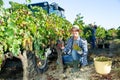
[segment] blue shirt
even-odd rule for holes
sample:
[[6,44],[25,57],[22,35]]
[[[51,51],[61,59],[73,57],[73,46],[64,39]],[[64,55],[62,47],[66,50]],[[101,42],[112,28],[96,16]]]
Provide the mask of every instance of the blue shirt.
[[[87,55],[88,52],[87,41],[88,40],[82,39],[80,36],[77,40],[79,41],[78,45],[82,50],[83,54],[82,52],[83,55]],[[67,54],[71,53],[72,49],[72,46],[74,41],[73,36],[69,38],[66,45],[64,49],[64,52],[69,53]]]

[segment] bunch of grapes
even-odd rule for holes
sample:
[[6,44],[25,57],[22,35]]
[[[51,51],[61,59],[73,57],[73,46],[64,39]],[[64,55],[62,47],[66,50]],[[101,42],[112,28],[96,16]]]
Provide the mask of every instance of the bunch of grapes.
[[82,49],[76,44],[74,44],[73,47],[73,49],[77,51],[81,51]]

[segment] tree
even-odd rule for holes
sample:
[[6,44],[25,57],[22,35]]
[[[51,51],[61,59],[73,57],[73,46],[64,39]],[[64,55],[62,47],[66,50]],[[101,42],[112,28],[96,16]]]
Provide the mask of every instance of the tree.
[[99,26],[98,25],[96,32],[96,37],[102,39],[106,38],[105,37],[105,31],[106,31],[103,27]]
[[106,39],[115,39],[117,36],[117,30],[113,28],[112,28],[106,31]]
[[104,44],[103,41],[104,43],[104,39],[106,35],[105,33],[106,31],[103,27],[99,26],[98,25],[96,32],[96,40],[98,45],[103,45]]
[[3,5],[3,0],[0,0],[0,7],[4,6]]
[[120,25],[117,29],[117,36],[120,40]]
[[80,15],[82,14],[77,14],[75,20],[73,24],[78,25],[81,31],[80,36],[81,35],[82,36],[84,36],[84,33],[82,31],[83,31],[85,26],[84,25],[85,23],[83,21],[83,16]]
[[[20,59],[23,65],[24,77],[25,80],[29,79],[28,78],[28,77],[33,76],[32,78],[34,78],[37,74],[41,72],[41,68],[38,66],[37,62],[38,58],[47,60],[46,59],[46,57],[42,55],[44,55],[44,50],[47,46],[51,46],[57,44],[55,43],[59,36],[65,37],[69,36],[69,33],[64,33],[70,29],[71,23],[69,22],[65,19],[57,16],[53,14],[49,15],[41,8],[39,7],[33,7],[33,11],[34,10],[37,12],[33,12],[29,9],[28,9],[27,5],[23,4],[19,4],[15,2],[10,2],[11,6],[11,8],[5,9],[5,14],[2,16],[0,16],[0,45],[1,54],[3,54],[7,52],[11,52],[13,55],[14,56]],[[61,35],[62,34],[64,35]]]

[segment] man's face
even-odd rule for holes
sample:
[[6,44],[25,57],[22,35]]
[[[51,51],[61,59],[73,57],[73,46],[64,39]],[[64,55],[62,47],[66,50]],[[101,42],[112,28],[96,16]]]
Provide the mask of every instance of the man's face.
[[78,37],[79,35],[79,30],[73,29],[72,30],[72,34],[74,37]]

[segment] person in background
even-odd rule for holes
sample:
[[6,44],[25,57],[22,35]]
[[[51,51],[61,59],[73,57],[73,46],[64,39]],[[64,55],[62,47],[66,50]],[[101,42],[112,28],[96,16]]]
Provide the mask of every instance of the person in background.
[[75,25],[73,25],[73,26],[70,32],[71,32],[71,36],[72,35],[68,40],[65,46],[65,48],[63,45],[62,50],[65,54],[63,57],[63,63],[65,64],[71,62],[72,62],[73,66],[73,67],[72,71],[77,72],[75,71],[79,71],[79,65],[78,67],[79,63],[81,67],[83,67],[87,65],[88,65],[87,57],[88,53],[87,40],[84,39],[80,37],[79,32],[80,34],[80,31],[79,26]]
[[90,25],[92,34],[91,39],[91,41],[92,49],[96,48],[96,35],[95,37],[96,33],[97,25],[91,25],[93,24]]

